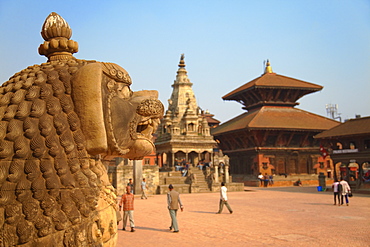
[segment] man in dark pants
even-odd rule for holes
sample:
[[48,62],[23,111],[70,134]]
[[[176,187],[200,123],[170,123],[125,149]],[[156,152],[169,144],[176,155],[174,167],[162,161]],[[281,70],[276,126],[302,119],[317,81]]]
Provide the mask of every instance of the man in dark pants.
[[179,193],[177,191],[173,190],[173,186],[171,183],[168,188],[169,188],[169,191],[167,195],[167,202],[170,215],[171,219],[171,223],[170,230],[174,229],[173,233],[178,233],[179,231],[177,220],[177,209],[178,211],[180,205],[181,210],[182,212],[184,207],[180,199]]
[[127,186],[130,186],[131,189],[130,190],[131,193],[134,194],[134,185],[131,177],[129,180],[129,183],[127,183]]
[[334,205],[336,205],[336,199],[338,199],[338,205],[342,204],[341,203],[341,201],[340,194],[342,189],[340,188],[342,187],[337,179],[335,179],[335,181],[332,186],[334,195]]
[[227,189],[224,182],[221,183],[220,195],[219,212],[218,210],[217,214],[221,214],[223,209],[223,207],[225,204],[231,215],[233,212],[231,208],[228,203],[227,193]]

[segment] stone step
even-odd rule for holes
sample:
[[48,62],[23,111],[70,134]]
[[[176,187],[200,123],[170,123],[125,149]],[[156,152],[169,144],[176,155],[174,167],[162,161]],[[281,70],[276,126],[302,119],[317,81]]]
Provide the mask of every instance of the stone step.
[[[173,184],[174,189],[178,192],[182,194],[186,193],[190,193],[190,184]],[[169,190],[167,184],[163,185],[158,185],[157,190],[157,194],[167,194]]]
[[191,183],[190,177],[183,177],[181,171],[160,172],[160,184],[157,189],[157,194],[164,194],[168,192],[168,184],[172,184],[178,192],[183,193],[201,193],[212,192],[205,178],[204,171],[200,170],[197,168],[192,168],[187,172],[194,174],[196,178],[196,182],[192,184]]
[[187,179],[188,181],[187,177],[168,177],[164,179],[166,185],[167,184],[179,184],[186,183]]

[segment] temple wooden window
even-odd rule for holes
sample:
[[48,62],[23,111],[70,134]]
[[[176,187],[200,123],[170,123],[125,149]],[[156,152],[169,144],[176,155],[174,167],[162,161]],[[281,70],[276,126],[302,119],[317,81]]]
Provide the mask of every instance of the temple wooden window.
[[336,145],[339,150],[343,148],[343,145],[339,142],[337,142]]
[[364,149],[370,149],[370,140],[364,140]]
[[356,145],[355,142],[350,142],[349,147],[351,149],[356,149]]
[[320,169],[324,169],[324,162],[319,162]]
[[266,170],[268,167],[268,163],[266,162],[262,162],[262,166],[263,164],[262,168]]

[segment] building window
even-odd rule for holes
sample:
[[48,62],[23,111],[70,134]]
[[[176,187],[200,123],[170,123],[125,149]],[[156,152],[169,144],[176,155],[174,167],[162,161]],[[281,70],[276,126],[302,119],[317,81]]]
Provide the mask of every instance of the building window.
[[146,165],[150,165],[150,159],[149,158],[145,158],[144,161],[145,166]]
[[335,145],[337,145],[337,149],[341,150],[343,147],[343,145],[339,142]]
[[191,122],[188,126],[188,131],[194,131],[194,124],[192,123]]
[[268,167],[267,162],[262,162],[263,168],[264,169],[266,170]]
[[356,147],[355,142],[351,142],[350,145],[350,149],[356,149]]
[[364,149],[370,149],[370,140],[364,140]]
[[319,162],[320,168],[321,169],[325,168],[324,167],[324,162]]

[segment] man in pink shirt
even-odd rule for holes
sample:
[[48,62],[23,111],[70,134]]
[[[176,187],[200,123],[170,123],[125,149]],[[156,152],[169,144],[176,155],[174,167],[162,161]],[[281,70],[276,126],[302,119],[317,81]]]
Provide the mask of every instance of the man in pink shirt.
[[122,195],[121,202],[120,200],[119,207],[120,212],[122,208],[123,205],[123,229],[124,231],[127,223],[127,218],[129,218],[130,222],[131,232],[133,232],[135,231],[134,226],[135,228],[133,215],[134,211],[134,194],[131,193],[131,188],[132,187],[128,186],[126,188],[126,193]]

